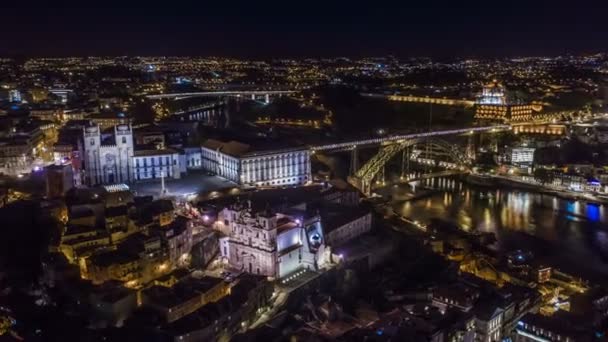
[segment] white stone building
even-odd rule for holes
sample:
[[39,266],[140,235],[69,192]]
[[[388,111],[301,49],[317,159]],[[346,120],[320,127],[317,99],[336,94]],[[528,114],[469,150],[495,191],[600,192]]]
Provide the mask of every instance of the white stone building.
[[281,149],[262,151],[256,151],[249,145],[233,141],[225,142],[209,139],[202,145],[202,168],[242,185],[265,186],[300,185],[311,181],[310,158],[310,151],[306,148]]
[[147,150],[135,151],[133,158],[133,163],[134,167],[133,172],[133,180],[138,181],[138,180],[157,179],[161,177],[179,179],[181,174],[180,167],[179,155],[177,151],[170,149],[164,149],[160,150]]
[[240,204],[236,204],[225,209],[220,213],[217,226],[229,235],[220,240],[220,254],[227,260],[231,267],[244,272],[282,278],[302,269],[317,270],[325,264],[328,259],[325,248],[321,223],[318,216],[308,219],[267,212],[254,214],[251,209]]
[[332,215],[328,215],[327,221],[324,216],[324,234],[327,245],[331,246],[333,248],[339,246],[360,236],[372,230],[372,214],[370,211],[348,208],[348,211],[342,210]]
[[89,185],[125,183],[142,180],[165,178],[178,178],[190,169],[203,169],[241,185],[268,186],[303,185],[311,180],[310,153],[307,148],[281,149],[261,151],[256,151],[248,145],[233,141],[226,143],[211,139],[207,140],[202,147],[186,147],[182,153],[172,149],[134,150],[133,133],[130,125],[119,125],[114,127],[113,139],[103,139],[99,125],[84,127],[83,138],[83,150],[85,174],[85,183]]
[[504,321],[503,317],[504,315],[504,310],[495,305],[487,304],[477,308],[476,307],[475,318],[475,327],[478,341],[486,342],[502,341],[502,332]]
[[128,183],[136,180],[153,179],[162,177],[180,178],[179,157],[178,152],[170,149],[134,151],[133,134],[131,125],[119,125],[114,127],[113,143],[102,143],[102,134],[99,126],[95,125],[84,128],[83,140],[85,176],[85,182],[90,185],[105,184]]

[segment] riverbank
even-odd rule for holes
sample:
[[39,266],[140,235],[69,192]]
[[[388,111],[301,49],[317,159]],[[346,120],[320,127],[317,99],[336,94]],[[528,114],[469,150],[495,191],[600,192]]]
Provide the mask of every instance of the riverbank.
[[469,174],[461,178],[462,181],[470,185],[495,188],[500,187],[507,187],[511,189],[516,189],[554,196],[562,199],[573,200],[578,200],[593,204],[608,204],[608,198],[604,198],[591,194],[584,193],[565,190],[561,190],[550,188],[537,184],[533,184],[524,181],[520,181],[516,179],[503,176],[493,175],[483,175]]
[[605,285],[608,278],[608,230],[608,213],[607,206],[590,204],[550,195],[541,195],[542,191],[529,191],[496,184],[493,188],[469,185],[458,180],[447,182],[436,181],[431,185],[443,191],[420,200],[391,203],[392,209],[399,215],[426,225],[434,219],[438,219],[450,222],[466,231],[494,233],[498,241],[490,248],[500,254],[519,249],[533,251],[536,261],[582,278]]

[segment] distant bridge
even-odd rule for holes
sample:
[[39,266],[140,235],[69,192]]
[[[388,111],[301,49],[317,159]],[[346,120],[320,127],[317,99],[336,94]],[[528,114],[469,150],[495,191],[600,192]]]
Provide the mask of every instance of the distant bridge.
[[269,97],[279,95],[287,95],[297,92],[293,90],[278,91],[276,90],[266,90],[268,91],[260,90],[256,90],[254,91],[220,91],[198,92],[171,93],[163,94],[147,95],[146,98],[155,100],[162,99],[179,99],[195,97],[212,97],[219,96],[242,97],[246,97],[248,96],[255,100],[258,97],[264,97],[267,103],[269,101]]
[[424,103],[446,105],[458,106],[471,107],[475,105],[475,101],[464,99],[458,99],[440,98],[425,96],[401,95],[373,94],[375,93],[361,93],[362,96],[386,99],[390,101],[395,101],[417,103]]

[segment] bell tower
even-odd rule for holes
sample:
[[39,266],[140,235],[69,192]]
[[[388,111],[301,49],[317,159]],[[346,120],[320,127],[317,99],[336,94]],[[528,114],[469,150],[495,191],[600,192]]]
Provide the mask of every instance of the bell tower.
[[131,125],[119,125],[115,127],[115,139],[117,150],[117,160],[116,160],[118,172],[118,182],[129,183],[133,178],[133,155],[134,151],[133,144],[133,134]]
[[86,184],[93,185],[102,183],[102,167],[100,159],[101,136],[99,126],[96,125],[83,128],[83,132],[84,158],[86,174]]

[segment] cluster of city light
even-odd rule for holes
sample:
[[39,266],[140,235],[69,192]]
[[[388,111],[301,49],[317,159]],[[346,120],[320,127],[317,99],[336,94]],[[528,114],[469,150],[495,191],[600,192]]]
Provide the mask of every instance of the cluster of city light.
[[147,98],[157,100],[159,99],[172,98],[203,97],[210,96],[255,96],[278,95],[288,95],[296,92],[292,90],[280,91],[275,91],[269,90],[267,91],[225,91],[203,92],[195,92],[175,93],[161,94],[151,95],[147,95]]
[[296,279],[300,276],[304,274],[307,271],[303,270],[301,270],[282,280],[281,281],[282,284],[286,284],[291,281]]

